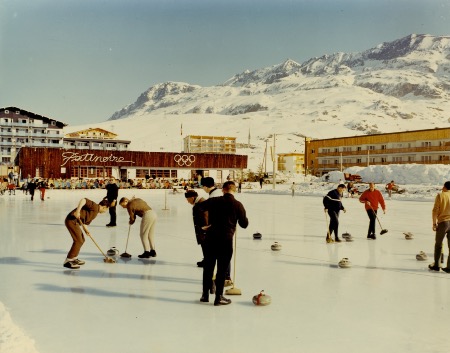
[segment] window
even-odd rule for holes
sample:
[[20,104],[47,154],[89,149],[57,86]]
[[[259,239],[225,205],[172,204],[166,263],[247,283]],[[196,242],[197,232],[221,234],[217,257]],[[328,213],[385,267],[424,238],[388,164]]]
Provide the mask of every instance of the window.
[[402,162],[402,157],[393,157],[393,162]]
[[335,148],[334,151],[335,152],[339,152],[339,148]]
[[368,148],[366,149],[371,150],[375,150],[375,146],[374,145],[370,145],[366,147]]
[[358,164],[362,163],[362,159],[361,158],[357,158],[357,162]]
[[343,147],[343,151],[345,152],[349,152],[352,151],[352,147]]
[[381,148],[383,150],[387,149],[387,145],[382,145]]
[[432,158],[431,160],[431,156],[421,156],[421,161],[424,162],[431,162]]
[[358,146],[357,149],[357,151],[361,151],[362,150],[361,146]]

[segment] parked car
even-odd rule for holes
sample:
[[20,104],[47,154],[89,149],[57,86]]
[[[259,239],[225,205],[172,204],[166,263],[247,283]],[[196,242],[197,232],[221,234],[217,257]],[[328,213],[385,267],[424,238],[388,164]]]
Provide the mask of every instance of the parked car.
[[[289,179],[285,176],[277,173],[275,177],[275,182],[278,184],[283,184],[287,182],[288,180]],[[272,173],[268,173],[266,177],[264,178],[264,182],[265,184],[269,184],[273,183],[273,175]]]

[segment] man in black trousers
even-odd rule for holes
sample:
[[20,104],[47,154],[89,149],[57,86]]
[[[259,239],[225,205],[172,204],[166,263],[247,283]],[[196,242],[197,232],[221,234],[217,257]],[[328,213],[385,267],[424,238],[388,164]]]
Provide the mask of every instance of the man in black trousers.
[[109,208],[110,220],[109,224],[106,225],[106,227],[115,227],[117,226],[116,221],[117,217],[116,212],[116,205],[118,196],[118,192],[119,188],[115,179],[112,176],[105,188],[107,190],[107,194],[106,197],[109,202],[110,206]]
[[231,304],[231,300],[224,297],[223,292],[227,269],[233,254],[233,237],[235,233],[237,223],[243,228],[247,228],[249,222],[246,216],[246,212],[242,204],[233,197],[236,190],[236,184],[232,181],[228,181],[224,183],[222,188],[223,196],[219,197],[211,198],[199,204],[199,208],[208,212],[208,221],[209,225],[205,227],[207,231],[205,241],[205,255],[203,273],[203,293],[200,302],[209,302],[209,290],[212,286],[212,281],[215,264],[217,263],[216,282],[215,280],[216,289],[214,306]]
[[332,242],[332,234],[334,233],[336,243],[337,242],[341,242],[338,232],[339,220],[339,214],[341,210],[345,213],[346,211],[341,201],[343,193],[346,188],[345,184],[339,184],[337,188],[330,191],[323,199],[324,211],[327,212],[330,218],[330,222],[326,239],[327,243]]

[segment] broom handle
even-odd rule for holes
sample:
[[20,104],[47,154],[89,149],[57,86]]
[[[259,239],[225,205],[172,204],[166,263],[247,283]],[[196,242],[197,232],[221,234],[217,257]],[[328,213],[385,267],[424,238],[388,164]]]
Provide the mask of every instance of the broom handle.
[[80,219],[79,222],[82,227],[84,231],[91,239],[100,251],[105,258],[108,258],[105,254],[101,249],[97,243],[91,235],[87,228],[86,227],[81,221]]
[[325,215],[326,222],[327,232],[328,238],[331,238],[331,234],[330,234],[328,222],[327,211],[324,211]]
[[371,205],[370,206],[370,207],[376,218],[379,224],[381,229],[383,229],[383,228],[379,219],[376,212],[375,211]]
[[125,253],[127,252],[127,249],[129,237],[131,228],[131,224],[130,223],[129,228],[126,244]]

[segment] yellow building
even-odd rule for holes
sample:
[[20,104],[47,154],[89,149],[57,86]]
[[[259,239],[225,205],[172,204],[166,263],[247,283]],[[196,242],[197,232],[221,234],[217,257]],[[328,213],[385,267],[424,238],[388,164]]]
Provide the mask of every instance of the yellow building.
[[334,170],[342,171],[346,168],[354,166],[365,167],[371,165],[406,164],[450,164],[450,128],[438,128],[432,129],[390,133],[316,140],[307,138],[305,152],[307,172],[316,175],[321,175]]
[[184,138],[184,152],[193,153],[208,153],[231,154],[236,154],[236,137],[212,136],[203,136],[189,135]]
[[304,174],[305,160],[303,153],[278,153],[277,156],[277,164],[278,166],[277,171],[288,172],[295,174]]

